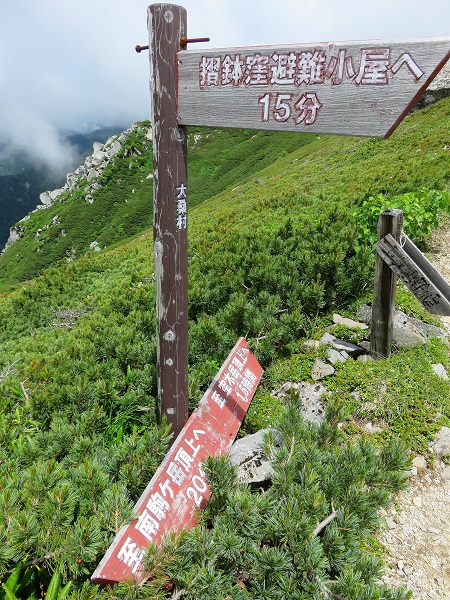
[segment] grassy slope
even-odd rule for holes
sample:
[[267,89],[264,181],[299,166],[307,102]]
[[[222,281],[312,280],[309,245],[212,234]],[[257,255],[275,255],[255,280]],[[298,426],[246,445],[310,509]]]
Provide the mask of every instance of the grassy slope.
[[[319,332],[331,307],[347,308],[371,286],[372,262],[368,255],[354,256],[351,237],[355,229],[348,210],[373,193],[401,193],[419,186],[446,188],[450,179],[450,161],[447,149],[450,120],[450,101],[444,101],[408,118],[393,137],[386,141],[327,138],[315,141],[309,148],[300,148],[249,178],[232,191],[226,191],[192,209],[190,223],[190,397],[193,405],[240,334],[247,335],[256,353],[267,369],[265,383],[253,404],[250,427],[261,427],[265,411],[278,411],[267,393],[285,379],[300,380],[308,377],[314,356],[297,353],[302,336]],[[44,466],[52,456],[68,478],[81,461],[95,462],[97,475],[124,485],[131,503],[138,497],[154,465],[141,462],[133,447],[145,440],[145,432],[155,421],[156,370],[154,289],[151,235],[148,231],[115,248],[49,269],[43,276],[14,291],[0,295],[0,470],[0,480],[9,484],[11,468],[27,478],[35,464]],[[333,387],[358,417],[381,421],[391,427],[385,435],[402,435],[414,449],[424,450],[430,433],[441,424],[450,424],[450,384],[433,376],[430,362],[441,362],[450,368],[447,348],[437,342],[418,352],[402,352],[393,361],[367,365],[353,363],[340,367]],[[114,454],[115,474],[111,475],[104,447]],[[362,404],[357,406],[349,393],[356,389],[360,394]],[[386,393],[379,397],[380,382],[385,384]],[[347,431],[355,434],[355,427],[348,422]],[[410,415],[414,413],[414,427],[409,426]]]
[[[101,249],[124,240],[150,227],[152,220],[152,180],[147,177],[153,171],[151,145],[146,136],[148,123],[143,123],[141,129],[134,130],[128,138],[122,151],[108,167],[99,180],[103,187],[92,193],[95,201],[91,204],[85,202],[87,181],[82,180],[72,194],[66,194],[48,209],[31,214],[31,218],[23,224],[24,236],[0,258],[0,285],[5,289],[8,285],[32,278],[60,259],[79,257],[89,250],[90,243],[97,241]],[[201,132],[193,127],[189,135],[189,205],[194,206],[227,188],[236,185],[251,174],[270,164],[280,156],[311,142],[317,136],[303,135],[225,130],[210,130]],[[57,217],[58,224],[52,225],[53,217]],[[40,228],[40,236],[35,235]]]

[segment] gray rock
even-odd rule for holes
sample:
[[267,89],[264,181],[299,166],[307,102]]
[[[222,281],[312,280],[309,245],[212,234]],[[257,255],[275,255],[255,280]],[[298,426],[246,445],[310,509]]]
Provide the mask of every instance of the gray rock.
[[100,151],[98,152],[97,152],[93,155],[91,163],[93,166],[100,165],[104,160],[108,158],[106,153]]
[[[405,315],[411,324],[424,336],[428,339],[435,338],[446,339],[446,334],[443,329],[434,325],[426,323],[420,320],[413,317],[409,317]],[[400,311],[395,311],[403,315],[405,314]],[[394,322],[394,328],[395,326],[395,320]]]
[[432,368],[434,373],[442,379],[446,380],[450,379],[449,378],[448,374],[444,366],[440,363],[436,364],[432,364]]
[[327,349],[325,353],[326,353],[328,361],[333,365],[334,365],[340,362],[345,362],[348,357],[348,353],[346,357],[342,353],[337,350],[333,349],[335,348],[329,348],[331,349]]
[[313,381],[319,381],[325,378],[334,374],[335,370],[331,365],[319,359],[316,359],[313,365],[311,374]]
[[364,323],[360,322],[357,322],[351,319],[340,316],[342,315],[337,314],[333,314],[333,322],[336,324],[340,324],[344,325],[348,327],[361,329],[364,330],[368,329],[368,325]]
[[98,172],[97,170],[92,168],[93,169],[90,169],[86,177],[86,180],[89,182],[96,178],[98,176]]
[[[447,338],[445,332],[440,328],[423,322],[407,315],[401,311],[395,309],[393,319],[393,342],[396,347],[412,347],[423,344],[429,339],[433,337],[437,337],[443,339]],[[361,319],[369,325],[371,325],[372,308],[366,305],[362,305],[357,312],[357,318]]]
[[7,245],[10,246],[21,238],[23,233],[23,229],[21,226],[17,226],[10,229],[10,235],[7,242]]
[[418,471],[422,471],[426,469],[427,465],[426,461],[424,457],[419,455],[420,456],[415,457],[412,462],[412,465],[417,468]]
[[442,427],[440,431],[436,435],[431,445],[431,449],[437,456],[442,457],[450,454],[450,427]]
[[360,392],[357,390],[355,390],[351,392],[350,395],[352,398],[353,399],[358,402],[361,402],[362,400]]
[[360,355],[364,353],[364,351],[362,347],[358,345],[353,344],[344,340],[341,340],[335,337],[331,343],[333,348],[339,351],[344,351],[349,355],[355,358]]
[[320,346],[325,346],[330,344],[336,339],[335,336],[334,336],[327,332],[320,338],[319,342]]
[[121,150],[122,146],[120,142],[119,141],[115,141],[108,150],[107,153],[109,157],[111,157],[115,155]]
[[370,327],[371,323],[372,309],[371,307],[365,304],[364,304],[359,307],[359,308],[356,314],[356,317],[365,323]]
[[427,338],[409,319],[404,313],[398,314],[398,313],[394,315],[393,344],[398,348],[409,347],[414,347],[426,343]]
[[39,199],[42,205],[48,206],[52,204],[52,199],[49,193],[50,192],[44,192],[40,194]]
[[319,424],[323,421],[325,416],[323,403],[322,403],[321,399],[323,395],[329,393],[326,387],[319,383],[311,384],[307,382],[301,382],[298,386],[299,400],[302,406],[302,413],[303,417],[306,421]]
[[386,517],[385,520],[389,530],[395,529],[397,528],[397,524],[392,518],[388,517]]
[[51,191],[49,194],[52,201],[53,203],[63,192],[63,190],[61,189],[58,189]]
[[229,453],[229,457],[232,464],[238,468],[238,480],[243,483],[248,483],[254,485],[260,485],[271,480],[274,472],[270,461],[264,454],[262,450],[264,438],[268,432],[275,431],[269,428],[261,430],[254,434],[246,436],[236,441],[232,446]]
[[370,350],[370,341],[366,340],[362,340],[358,345],[366,352],[369,352]]
[[362,347],[340,339],[335,337],[331,333],[327,332],[321,338],[319,342],[321,346],[331,345],[334,349],[340,352],[345,352],[349,355],[355,358],[360,355],[364,353],[364,349]]

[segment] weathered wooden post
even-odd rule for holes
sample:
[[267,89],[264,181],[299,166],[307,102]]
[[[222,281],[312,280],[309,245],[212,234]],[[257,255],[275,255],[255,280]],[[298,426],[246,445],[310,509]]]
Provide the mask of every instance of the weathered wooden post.
[[[377,253],[376,258],[373,302],[370,340],[371,346],[371,355],[375,358],[389,358],[391,354],[393,331],[393,317],[395,306],[395,300],[397,276]],[[383,239],[388,233],[398,242],[400,238],[403,222],[403,211],[396,209],[388,209],[381,214],[378,221],[377,232],[378,241]]]
[[179,126],[177,118],[177,52],[182,48],[181,39],[186,38],[187,26],[187,14],[185,8],[170,4],[155,4],[148,7],[148,18],[152,107],[154,178],[154,249],[157,298],[158,390],[160,418],[166,416],[176,437],[188,418],[188,291],[187,268],[187,150],[186,127]]

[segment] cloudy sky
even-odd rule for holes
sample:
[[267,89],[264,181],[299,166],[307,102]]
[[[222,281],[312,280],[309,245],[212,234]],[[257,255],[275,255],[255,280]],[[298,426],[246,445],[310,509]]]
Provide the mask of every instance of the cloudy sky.
[[[148,44],[146,0],[1,0],[0,23],[0,143],[14,144],[18,148],[25,145],[55,158],[62,152],[56,130],[91,130],[95,125],[124,124],[150,116],[148,53],[135,53],[135,44]],[[211,40],[204,48],[363,39],[402,39],[450,35],[450,0],[371,0],[225,0],[185,0],[179,3],[188,11],[188,33],[190,37],[210,36]]]

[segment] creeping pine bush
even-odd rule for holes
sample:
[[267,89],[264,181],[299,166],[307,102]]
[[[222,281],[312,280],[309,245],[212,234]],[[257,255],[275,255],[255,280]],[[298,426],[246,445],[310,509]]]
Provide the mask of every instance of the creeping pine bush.
[[415,191],[406,193],[389,198],[383,194],[371,196],[356,210],[352,214],[358,225],[358,234],[354,244],[355,251],[360,251],[363,247],[374,244],[377,240],[377,224],[379,216],[385,209],[399,209],[403,211],[404,221],[403,230],[416,243],[423,246],[431,232],[438,227],[438,209],[450,211],[450,193],[434,189],[421,188]]
[[303,422],[296,397],[291,397],[276,435],[266,441],[266,452],[272,459],[275,472],[272,487],[267,491],[254,491],[236,482],[236,472],[225,457],[207,459],[205,468],[212,492],[209,503],[201,515],[200,525],[176,538],[167,538],[161,548],[150,547],[146,560],[148,580],[138,587],[128,583],[117,586],[113,593],[97,589],[97,595],[88,598],[183,598],[187,600],[282,600],[303,600],[333,597],[351,600],[397,600],[409,598],[404,590],[391,590],[379,583],[383,561],[374,553],[375,542],[371,536],[379,523],[378,510],[388,504],[393,493],[404,488],[409,459],[402,443],[394,441],[380,448],[365,437],[354,443],[344,441],[337,423],[344,417],[338,403],[330,403],[325,421],[320,425]]

